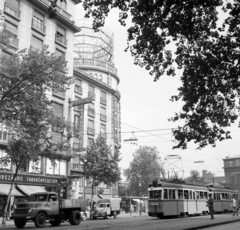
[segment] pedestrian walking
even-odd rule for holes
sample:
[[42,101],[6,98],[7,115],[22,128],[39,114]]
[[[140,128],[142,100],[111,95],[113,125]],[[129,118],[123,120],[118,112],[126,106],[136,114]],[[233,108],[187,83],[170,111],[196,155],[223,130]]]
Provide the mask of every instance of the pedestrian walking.
[[213,210],[213,205],[214,201],[212,197],[212,194],[209,194],[209,198],[207,202],[207,207],[209,208],[209,212],[211,216],[211,219],[214,219]]
[[233,198],[235,197],[232,197],[231,208],[232,206],[233,216],[237,215],[238,217],[237,206],[237,201]]

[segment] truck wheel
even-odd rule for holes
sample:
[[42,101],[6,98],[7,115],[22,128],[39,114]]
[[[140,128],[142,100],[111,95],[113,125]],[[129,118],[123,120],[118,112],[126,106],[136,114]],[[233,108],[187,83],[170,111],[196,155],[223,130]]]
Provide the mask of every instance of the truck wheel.
[[61,220],[60,219],[56,219],[53,221],[49,221],[52,226],[59,226],[61,224]]
[[104,219],[107,219],[107,213],[104,213]]
[[45,213],[38,213],[35,220],[35,225],[37,228],[41,228],[45,227],[46,223],[46,218],[47,220]]
[[14,219],[14,223],[16,227],[20,229],[21,229],[22,227],[23,229],[26,224],[27,220],[25,219]]
[[81,222],[81,215],[79,211],[73,211],[71,217],[70,215],[69,221],[71,225],[79,225]]

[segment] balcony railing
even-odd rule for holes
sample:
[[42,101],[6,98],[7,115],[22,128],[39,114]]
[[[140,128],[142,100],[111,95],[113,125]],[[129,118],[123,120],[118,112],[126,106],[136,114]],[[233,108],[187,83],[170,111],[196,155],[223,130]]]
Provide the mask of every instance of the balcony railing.
[[4,12],[18,19],[20,19],[21,15],[21,11],[15,8],[6,2],[4,4]]
[[46,26],[44,26],[44,24],[34,19],[32,19],[32,29],[34,29],[44,34],[46,33]]
[[100,114],[100,119],[101,121],[105,121],[106,123],[107,119],[107,116],[103,114]]
[[7,38],[8,36],[9,42],[9,44],[13,47],[17,49],[18,49],[18,40],[17,35],[11,32],[6,29],[4,30],[4,34]]
[[66,38],[62,36],[58,36],[57,32],[55,35],[55,42],[57,42],[59,44],[64,45],[62,46],[67,47],[67,39]]
[[92,92],[88,91],[88,95],[90,98],[91,96],[94,101],[95,99],[95,94]]
[[[58,6],[57,7],[57,12],[63,17],[70,21],[74,20],[73,19],[72,15],[70,14],[69,13]],[[38,0],[38,1],[43,3],[48,6],[50,5],[50,0]]]
[[88,127],[87,128],[87,134],[94,135],[95,135],[95,129]]
[[75,163],[71,163],[71,170],[79,171],[83,171],[83,166],[82,166],[79,164]]
[[107,105],[107,101],[106,98],[100,97],[100,103],[106,105]]
[[88,115],[92,117],[95,117],[95,110],[91,108],[88,108]]
[[104,61],[95,60],[95,59],[80,58],[76,58],[74,61],[74,67],[79,67],[85,65],[87,65],[99,67],[107,69],[116,74],[117,74],[117,70],[114,66],[114,65]]
[[77,93],[82,94],[82,87],[78,85],[75,85],[75,87],[74,91]]

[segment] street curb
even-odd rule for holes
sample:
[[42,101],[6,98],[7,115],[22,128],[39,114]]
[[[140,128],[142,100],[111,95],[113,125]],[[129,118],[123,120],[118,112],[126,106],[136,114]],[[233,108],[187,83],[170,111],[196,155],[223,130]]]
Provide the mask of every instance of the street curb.
[[223,222],[208,224],[207,225],[199,226],[188,228],[182,229],[185,230],[195,230],[207,228],[211,227],[216,226],[227,224],[236,222],[240,221],[240,219],[235,219],[237,220],[232,220]]

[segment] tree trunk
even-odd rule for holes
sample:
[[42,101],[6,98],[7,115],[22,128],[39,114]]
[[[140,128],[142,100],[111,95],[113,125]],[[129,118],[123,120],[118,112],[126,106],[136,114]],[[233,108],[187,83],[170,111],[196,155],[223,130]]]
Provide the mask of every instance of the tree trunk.
[[6,205],[4,209],[4,212],[2,221],[2,225],[5,226],[6,222],[6,220],[8,213],[8,206],[10,209],[9,205],[10,207],[10,201],[12,190],[13,190],[14,182],[18,172],[19,165],[16,165],[16,169],[11,182],[11,186],[8,194]]

